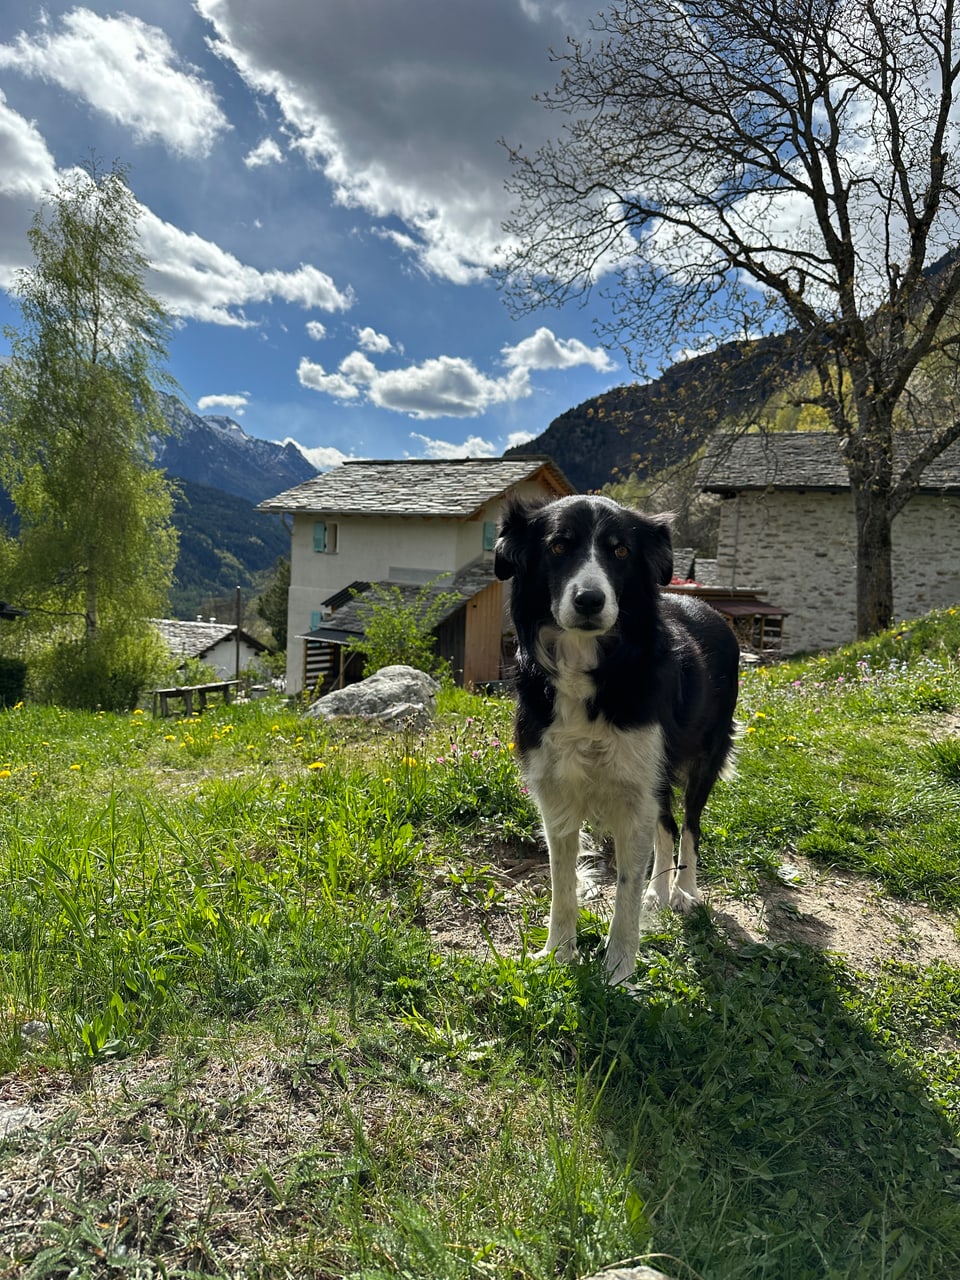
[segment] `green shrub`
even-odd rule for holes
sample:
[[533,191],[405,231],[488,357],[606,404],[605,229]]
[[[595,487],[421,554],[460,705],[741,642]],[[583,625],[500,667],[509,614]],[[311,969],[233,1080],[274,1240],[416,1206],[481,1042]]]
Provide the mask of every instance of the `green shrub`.
[[27,665],[22,660],[14,658],[0,658],[0,707],[8,707],[22,701],[26,685]]
[[60,642],[41,653],[32,667],[34,691],[39,700],[73,709],[123,711],[135,707],[144,689],[155,680],[169,659],[165,646],[157,633],[151,630],[137,634],[96,633],[88,637]]

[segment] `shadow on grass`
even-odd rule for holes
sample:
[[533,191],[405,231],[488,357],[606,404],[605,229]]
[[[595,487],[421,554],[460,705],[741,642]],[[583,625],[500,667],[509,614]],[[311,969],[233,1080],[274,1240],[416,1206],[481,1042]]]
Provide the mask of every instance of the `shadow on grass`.
[[632,1168],[653,1225],[655,1247],[707,1280],[762,1277],[772,1280],[845,1280],[960,1275],[960,1166],[956,1135],[921,1080],[894,1060],[855,1018],[841,969],[810,948],[760,945],[730,946],[703,912],[687,924],[681,949],[651,940],[641,956],[636,991],[611,990],[603,984],[598,964],[579,969],[581,1066],[604,1085],[597,1112],[609,1149]]

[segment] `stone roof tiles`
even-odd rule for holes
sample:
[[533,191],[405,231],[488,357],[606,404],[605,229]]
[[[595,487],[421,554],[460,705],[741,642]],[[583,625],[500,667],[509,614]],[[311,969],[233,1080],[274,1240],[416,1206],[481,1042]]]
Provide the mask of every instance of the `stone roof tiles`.
[[[437,620],[437,626],[496,580],[491,560],[479,559],[472,562],[453,575],[442,575],[428,586],[431,592],[446,593],[454,596]],[[360,588],[369,588],[372,584],[355,584],[357,591],[353,597],[340,604],[319,628],[310,631],[305,638],[330,640],[341,643],[363,634],[362,614],[365,606],[369,607],[372,602]],[[424,588],[423,584],[419,585],[382,582],[375,585],[388,590],[398,590],[404,603],[412,603]]]
[[532,454],[490,459],[349,461],[259,504],[257,511],[351,515],[437,516],[465,519],[518,483],[536,478],[541,479],[560,496],[576,491],[549,456]]
[[[716,437],[712,440],[698,471],[698,483],[704,491],[719,493],[753,490],[807,490],[844,491],[849,489],[849,476],[840,454],[836,437],[833,432],[795,432]],[[960,493],[960,445],[958,441],[927,466],[920,484],[920,493]]]

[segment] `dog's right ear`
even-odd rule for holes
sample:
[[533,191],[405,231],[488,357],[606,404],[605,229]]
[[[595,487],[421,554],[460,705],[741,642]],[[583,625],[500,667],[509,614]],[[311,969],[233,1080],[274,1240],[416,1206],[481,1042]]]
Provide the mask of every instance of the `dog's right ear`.
[[530,517],[544,503],[516,498],[511,498],[506,502],[502,511],[499,534],[494,550],[494,571],[497,578],[502,581],[512,578],[524,565],[529,543]]

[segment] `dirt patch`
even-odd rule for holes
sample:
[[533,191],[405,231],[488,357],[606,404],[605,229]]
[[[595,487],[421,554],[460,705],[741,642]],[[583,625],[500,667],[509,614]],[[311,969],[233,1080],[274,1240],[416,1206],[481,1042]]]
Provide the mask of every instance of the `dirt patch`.
[[[880,891],[874,881],[844,870],[823,867],[793,855],[781,868],[780,878],[766,884],[752,898],[734,897],[707,885],[703,895],[718,928],[735,944],[758,942],[803,944],[845,957],[854,968],[871,972],[890,960],[926,965],[938,960],[960,967],[960,914],[935,910],[922,904],[897,900]],[[489,956],[491,947],[503,954],[521,954],[524,917],[535,923],[545,923],[546,899],[549,892],[549,869],[545,852],[521,858],[500,850],[486,868],[484,884],[496,887],[496,896],[486,896],[480,906],[481,893],[453,895],[447,885],[434,899],[426,923],[438,951]],[[613,908],[616,881],[607,864],[599,859],[591,863],[587,905],[598,914],[609,917]]]

